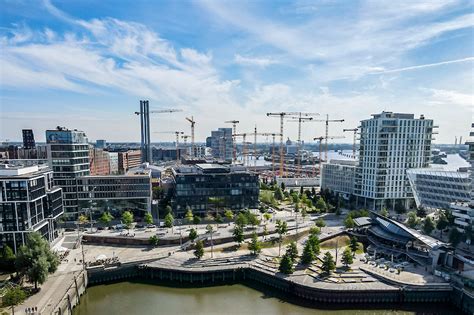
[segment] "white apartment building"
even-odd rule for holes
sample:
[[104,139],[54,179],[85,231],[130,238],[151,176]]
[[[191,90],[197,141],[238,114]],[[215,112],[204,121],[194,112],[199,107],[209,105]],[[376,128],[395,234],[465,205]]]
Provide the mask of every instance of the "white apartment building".
[[379,210],[383,207],[394,208],[397,204],[407,208],[412,204],[413,194],[408,179],[406,171],[411,168],[423,168],[428,167],[430,160],[433,129],[433,120],[425,119],[423,115],[416,119],[413,114],[386,112],[374,114],[373,118],[361,121],[360,132],[360,141],[359,164],[356,170],[355,186],[354,193],[359,202],[363,202],[365,207],[375,210]]
[[327,163],[321,163],[321,189],[328,189],[333,192],[337,193],[350,195],[354,193],[354,183],[357,164],[357,160],[331,160]]

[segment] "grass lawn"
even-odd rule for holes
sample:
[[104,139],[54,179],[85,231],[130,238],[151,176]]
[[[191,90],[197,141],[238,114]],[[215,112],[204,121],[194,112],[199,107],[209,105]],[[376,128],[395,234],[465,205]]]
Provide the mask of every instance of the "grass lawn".
[[334,238],[328,240],[321,243],[320,248],[325,250],[334,249],[336,248],[336,242],[339,248],[349,245],[350,239],[348,236],[344,235],[342,236],[338,236]]

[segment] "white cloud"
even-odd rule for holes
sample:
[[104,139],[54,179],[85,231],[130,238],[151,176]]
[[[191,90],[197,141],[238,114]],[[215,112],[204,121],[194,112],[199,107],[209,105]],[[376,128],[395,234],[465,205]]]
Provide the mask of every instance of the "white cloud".
[[241,65],[246,66],[254,66],[264,68],[270,65],[279,63],[278,62],[278,61],[272,58],[266,57],[253,57],[243,56],[239,54],[235,54],[234,58],[234,62]]

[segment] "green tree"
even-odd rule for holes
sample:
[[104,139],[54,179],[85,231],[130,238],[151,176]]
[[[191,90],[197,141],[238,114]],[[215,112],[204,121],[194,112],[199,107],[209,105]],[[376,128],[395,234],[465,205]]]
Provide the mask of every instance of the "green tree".
[[281,200],[279,201],[283,200],[283,196],[284,198],[281,188],[278,187],[275,191],[274,194],[274,198],[277,200]]
[[172,214],[170,213],[168,213],[165,217],[164,223],[165,227],[170,228],[172,228],[174,225],[174,218]]
[[389,213],[387,209],[385,207],[381,210],[380,215],[381,215],[385,217],[388,217]]
[[281,246],[283,239],[283,235],[285,235],[287,233],[288,229],[287,223],[285,221],[277,220],[276,223],[276,230],[279,236],[278,238],[279,244],[279,257],[281,253]]
[[224,222],[222,216],[219,214],[217,214],[215,218],[215,222],[219,224],[223,223]]
[[248,220],[244,213],[240,212],[235,218],[235,225],[242,227],[243,227],[248,224]]
[[321,230],[318,226],[314,226],[310,228],[309,233],[311,235],[320,235],[321,231]]
[[285,254],[280,261],[279,270],[281,273],[288,274],[292,274],[294,271],[293,262],[290,256]]
[[99,220],[103,225],[108,226],[109,226],[110,222],[115,218],[107,211],[105,213],[104,211],[99,219]]
[[284,191],[286,187],[285,186],[284,182],[281,182],[280,186],[282,191]]
[[244,240],[243,227],[238,225],[235,225],[233,233],[233,240],[238,243],[239,248]]
[[410,211],[408,214],[407,221],[407,225],[412,228],[415,228],[419,222],[419,218],[417,216],[415,211]]
[[151,245],[155,247],[158,246],[159,240],[158,236],[156,235],[152,235],[149,239],[150,246]]
[[315,260],[316,256],[313,250],[313,247],[309,241],[305,244],[303,251],[302,257],[301,258],[301,262],[304,264],[309,264],[313,262]]
[[188,224],[190,224],[194,221],[194,217],[193,213],[191,209],[188,209],[185,215],[185,219]]
[[255,233],[253,233],[251,241],[248,247],[252,254],[255,255],[259,254],[261,252],[262,246],[260,242],[258,240],[257,234]]
[[231,210],[227,209],[226,211],[225,209],[224,215],[225,217],[228,222],[232,221],[232,220],[234,216],[233,212]]
[[307,243],[308,243],[311,245],[313,253],[316,255],[318,255],[320,252],[320,242],[319,238],[317,234],[313,234],[309,236]]
[[203,257],[204,253],[204,249],[203,242],[200,240],[196,242],[194,254],[196,258],[201,259]]
[[144,219],[145,223],[149,225],[153,224],[153,218],[151,214],[152,213],[147,212],[146,214],[145,212]]
[[12,249],[7,245],[5,245],[2,251],[0,258],[0,269],[11,271],[14,271],[14,264],[16,257]]
[[260,221],[256,215],[251,213],[248,214],[248,219],[247,219],[249,224],[255,229],[260,223]]
[[462,235],[461,232],[458,231],[455,227],[451,229],[448,238],[449,236],[449,242],[455,247],[457,246],[462,239]]
[[272,217],[273,216],[269,213],[265,213],[264,212],[263,217],[265,221],[269,221]]
[[169,205],[168,204],[165,208],[165,215],[173,213],[172,212],[172,207]]
[[10,307],[11,307],[13,315],[15,314],[15,309],[14,311],[15,306],[21,304],[26,298],[26,293],[18,286],[14,286],[16,287],[11,287],[7,289],[3,297],[3,306]]
[[196,229],[192,228],[189,233],[189,236],[188,236],[191,241],[191,242],[195,242],[194,241],[197,237],[198,235]]
[[321,228],[326,226],[326,224],[323,218],[320,218],[316,220],[315,223],[316,226]]
[[353,258],[351,250],[349,247],[346,247],[343,253],[341,260],[343,264],[347,267],[353,263]]
[[304,223],[306,216],[307,218],[307,212],[306,207],[303,207],[302,211],[301,212],[301,216],[303,217],[303,221]]
[[350,240],[349,247],[351,250],[354,256],[357,250],[359,245],[358,244],[357,239],[355,237],[351,237]]
[[426,217],[423,223],[423,230],[425,234],[430,235],[435,228],[433,220],[429,217],[430,216]]
[[77,220],[79,225],[83,225],[88,223],[89,221],[89,219],[84,214],[80,214],[82,215],[79,215],[78,220]]
[[201,221],[200,217],[198,216],[194,216],[193,219],[193,224],[198,225]]
[[353,228],[355,225],[355,223],[351,216],[348,215],[344,221],[344,226],[347,228]]
[[321,196],[317,201],[315,205],[317,209],[318,209],[323,212],[327,210],[327,205],[323,198]]
[[290,255],[289,256],[294,262],[297,259],[298,255],[298,251],[297,247],[296,242],[290,242],[292,243],[288,244],[286,251],[286,255]]
[[121,218],[122,222],[127,228],[128,229],[130,229],[132,224],[134,220],[133,214],[129,211],[124,211]]
[[449,222],[445,214],[441,212],[439,215],[436,225],[436,229],[440,231],[442,235],[443,230],[444,230],[448,227],[449,223]]
[[330,252],[329,251],[325,253],[325,254],[322,261],[322,266],[321,268],[325,273],[330,274],[331,271],[335,269],[335,262]]

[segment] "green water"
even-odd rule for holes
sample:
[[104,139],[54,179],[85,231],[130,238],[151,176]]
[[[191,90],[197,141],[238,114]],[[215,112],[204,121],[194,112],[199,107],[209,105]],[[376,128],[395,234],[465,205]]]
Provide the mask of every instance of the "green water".
[[138,283],[123,282],[107,285],[95,286],[87,289],[87,293],[81,297],[80,305],[75,308],[74,315],[119,314],[135,315],[152,314],[165,314],[169,315],[180,314],[192,315],[201,314],[222,314],[226,315],[241,314],[269,314],[273,315],[294,314],[371,314],[375,315],[388,314],[455,314],[454,308],[444,305],[394,306],[388,307],[383,305],[381,309],[370,309],[362,310],[363,306],[358,305],[356,309],[338,309],[334,305],[300,304],[305,302],[292,300],[271,291],[260,288],[256,289],[241,285],[231,285],[196,288],[178,288]]

